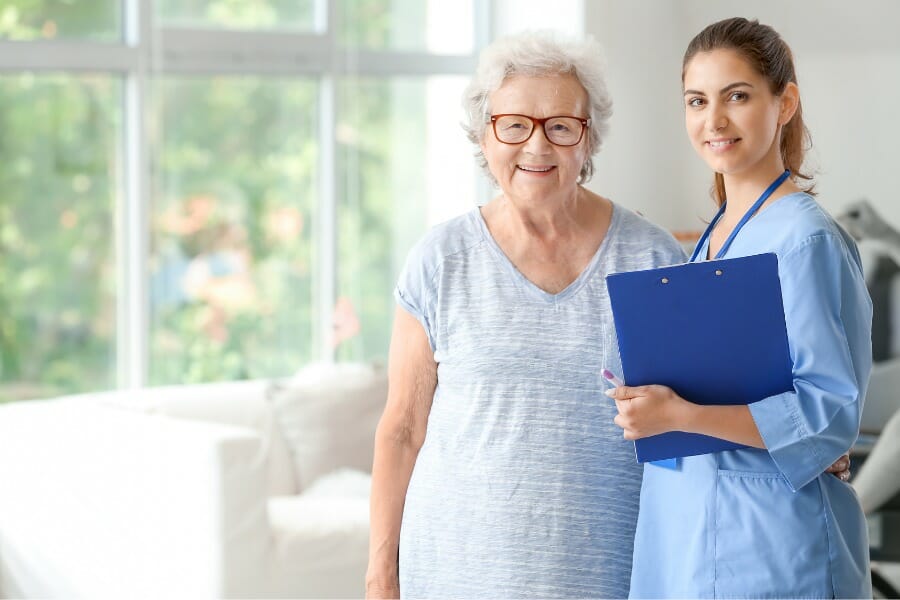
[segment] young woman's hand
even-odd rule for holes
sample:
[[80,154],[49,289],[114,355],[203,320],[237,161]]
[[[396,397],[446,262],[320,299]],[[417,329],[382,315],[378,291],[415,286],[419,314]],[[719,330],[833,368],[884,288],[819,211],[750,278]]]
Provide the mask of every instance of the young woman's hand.
[[[624,439],[635,440],[671,431],[693,431],[690,425],[691,409],[697,407],[676,394],[671,388],[659,385],[649,385],[636,387],[620,386],[606,391],[607,395],[615,400],[619,414],[614,419],[615,424],[624,429]],[[846,453],[825,470],[843,481],[848,481],[850,477],[850,457]],[[703,432],[709,434],[714,432]]]
[[690,403],[676,394],[671,388],[660,385],[648,385],[636,387],[620,386],[606,391],[606,395],[614,399],[619,413],[614,420],[615,424],[623,429],[625,439],[634,440],[676,430],[682,430],[682,426],[686,421]]

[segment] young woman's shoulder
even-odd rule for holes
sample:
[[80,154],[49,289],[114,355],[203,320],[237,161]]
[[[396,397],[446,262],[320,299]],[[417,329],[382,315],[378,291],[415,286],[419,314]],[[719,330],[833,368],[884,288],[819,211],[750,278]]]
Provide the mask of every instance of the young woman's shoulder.
[[766,233],[771,244],[776,247],[778,254],[785,255],[798,251],[813,243],[832,245],[844,248],[853,256],[858,255],[855,242],[813,197],[805,193],[797,193],[785,197],[772,205],[766,219]]

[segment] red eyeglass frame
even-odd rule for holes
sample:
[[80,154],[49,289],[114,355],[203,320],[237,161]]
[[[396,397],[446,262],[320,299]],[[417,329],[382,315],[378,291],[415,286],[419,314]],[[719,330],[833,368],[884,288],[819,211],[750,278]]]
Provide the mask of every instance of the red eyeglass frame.
[[[570,115],[556,115],[544,118],[538,118],[527,115],[515,113],[503,113],[489,116],[495,138],[498,142],[510,145],[516,145],[527,142],[534,133],[538,125],[542,128],[545,137],[551,144],[563,147],[569,147],[577,145],[582,141],[585,132],[591,123],[591,119],[572,116]],[[571,144],[559,144],[550,140],[545,128],[545,123],[550,120],[559,118],[567,118],[574,119],[580,122],[582,126],[580,135],[577,141]],[[531,131],[525,139],[519,142],[506,142],[500,139],[496,131],[497,119],[509,116],[522,117],[531,121],[532,125]]]

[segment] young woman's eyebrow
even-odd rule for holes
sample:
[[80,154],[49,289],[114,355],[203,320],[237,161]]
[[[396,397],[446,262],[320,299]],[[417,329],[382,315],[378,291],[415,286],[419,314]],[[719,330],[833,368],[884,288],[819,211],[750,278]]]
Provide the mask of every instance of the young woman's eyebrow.
[[[720,90],[720,94],[724,94],[734,88],[741,87],[746,87],[753,88],[753,85],[742,81],[729,84]],[[683,96],[692,95],[705,96],[704,92],[697,90],[688,89],[683,92]]]
[[742,81],[738,81],[740,82],[735,82],[728,85],[721,89],[720,92],[722,94],[726,93],[731,90],[738,87],[746,87],[753,88],[753,85]]

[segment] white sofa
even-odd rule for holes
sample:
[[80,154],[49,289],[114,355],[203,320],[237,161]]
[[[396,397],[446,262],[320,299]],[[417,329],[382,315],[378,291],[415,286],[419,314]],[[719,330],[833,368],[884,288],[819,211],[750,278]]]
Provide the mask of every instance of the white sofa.
[[[357,468],[371,463],[371,439],[378,414],[371,408],[340,421],[342,430],[325,433],[356,440],[360,455],[350,457],[355,470],[337,468],[298,490],[296,465],[262,380],[91,394],[0,406],[0,597],[130,598],[297,597],[362,597],[367,557],[369,474]],[[358,423],[349,431],[346,423]]]

